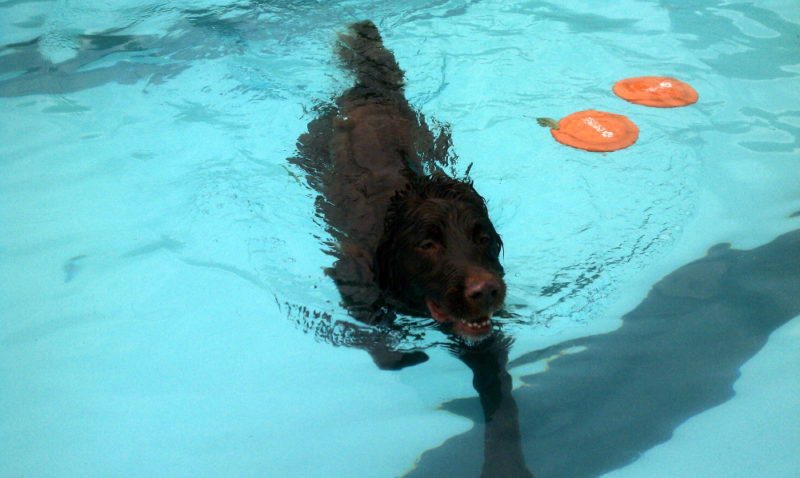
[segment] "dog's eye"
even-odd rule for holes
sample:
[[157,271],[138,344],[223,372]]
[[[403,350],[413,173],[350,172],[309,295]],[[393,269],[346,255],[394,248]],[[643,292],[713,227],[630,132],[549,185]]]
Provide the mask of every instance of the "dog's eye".
[[429,250],[433,249],[436,245],[435,241],[431,239],[426,239],[419,244],[418,247],[423,250]]
[[487,234],[483,234],[479,236],[477,241],[479,245],[484,246],[488,246],[491,242],[491,237]]

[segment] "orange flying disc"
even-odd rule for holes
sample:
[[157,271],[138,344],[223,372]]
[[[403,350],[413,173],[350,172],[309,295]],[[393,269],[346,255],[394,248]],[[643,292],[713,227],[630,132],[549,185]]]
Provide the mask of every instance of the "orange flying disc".
[[596,152],[605,152],[618,150],[628,147],[637,140],[639,131],[638,127],[625,116],[592,110],[587,110],[571,114],[558,121],[559,129],[551,129],[552,136],[560,143],[576,148]]
[[698,99],[698,94],[689,84],[673,78],[658,76],[648,76],[622,79],[613,86],[613,90],[616,95],[630,102],[646,106],[667,108],[683,106],[695,103]]

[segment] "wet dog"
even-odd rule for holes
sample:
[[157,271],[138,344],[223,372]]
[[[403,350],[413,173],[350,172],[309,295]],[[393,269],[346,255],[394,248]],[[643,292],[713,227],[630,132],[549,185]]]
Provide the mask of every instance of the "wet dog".
[[445,174],[440,166],[447,163],[451,141],[447,127],[435,136],[422,115],[414,111],[405,97],[403,74],[390,50],[386,49],[373,22],[363,21],[351,25],[346,33],[339,35],[338,56],[355,77],[354,85],[328,105],[318,108],[318,116],[308,124],[308,132],[298,137],[298,156],[290,160],[306,172],[309,184],[318,191],[317,212],[325,221],[333,240],[328,251],[337,258],[327,273],[334,279],[350,315],[371,325],[391,320],[392,311],[415,316],[431,317],[457,335],[470,339],[486,336],[492,329],[492,315],[501,308],[507,291],[499,258],[502,242],[489,217],[486,204],[468,179],[457,179]]

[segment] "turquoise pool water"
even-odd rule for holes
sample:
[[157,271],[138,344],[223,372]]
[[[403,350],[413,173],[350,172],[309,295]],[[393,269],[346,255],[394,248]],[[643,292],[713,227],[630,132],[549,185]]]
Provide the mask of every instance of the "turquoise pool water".
[[[354,2],[123,2],[9,1],[0,3],[0,382],[0,476],[238,476],[310,477],[479,476],[483,440],[470,371],[448,351],[449,339],[424,320],[402,319],[409,334],[397,347],[425,349],[430,361],[398,372],[379,371],[365,352],[352,348],[336,321],[347,321],[335,288],[321,271],[332,261],[321,249],[326,231],[314,212],[314,196],[287,160],[317,105],[346,88],[350,81],[332,58],[335,32],[356,19],[371,18],[406,72],[407,97],[426,116],[451,124],[459,171],[469,170],[504,240],[510,317],[502,322],[503,333],[514,338],[509,361],[527,467],[538,477],[797,477],[800,469],[800,339],[797,232],[800,227],[800,8],[792,1],[726,2],[625,1],[602,7],[595,2]],[[640,127],[639,141],[628,149],[602,155],[560,146],[534,119],[541,116],[559,118],[586,108],[625,114]],[[656,109],[633,105],[614,96],[610,87],[621,77],[671,75],[695,86],[699,102],[686,108]],[[731,243],[732,253],[717,247],[718,259],[695,263],[719,243]]]

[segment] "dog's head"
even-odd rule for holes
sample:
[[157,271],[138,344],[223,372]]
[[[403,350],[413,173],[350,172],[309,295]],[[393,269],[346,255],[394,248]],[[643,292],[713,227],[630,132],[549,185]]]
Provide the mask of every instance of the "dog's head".
[[381,289],[410,313],[432,316],[436,321],[451,326],[454,333],[467,338],[486,336],[492,329],[491,316],[503,305],[506,289],[499,257],[503,243],[489,218],[484,199],[477,193],[470,182],[456,180],[443,175],[418,179],[394,197],[387,213],[385,230],[378,248],[375,262],[376,278]]

